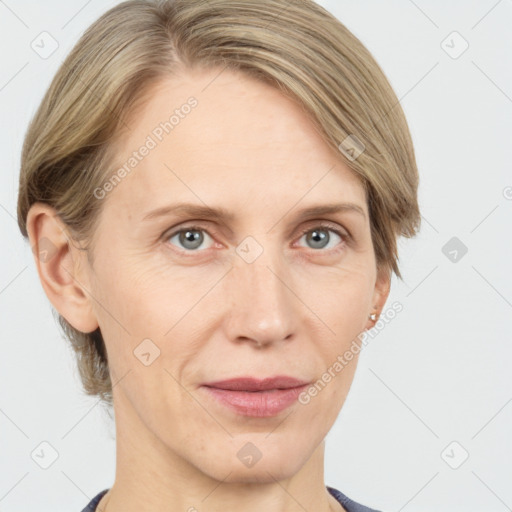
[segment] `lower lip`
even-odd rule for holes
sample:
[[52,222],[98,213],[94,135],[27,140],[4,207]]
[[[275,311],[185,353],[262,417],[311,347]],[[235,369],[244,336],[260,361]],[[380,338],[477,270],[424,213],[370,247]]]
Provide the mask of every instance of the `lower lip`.
[[242,415],[257,417],[271,417],[278,414],[293,404],[297,399],[301,392],[307,388],[308,384],[302,386],[293,388],[251,392],[245,391],[234,391],[202,386],[209,394],[221,403]]

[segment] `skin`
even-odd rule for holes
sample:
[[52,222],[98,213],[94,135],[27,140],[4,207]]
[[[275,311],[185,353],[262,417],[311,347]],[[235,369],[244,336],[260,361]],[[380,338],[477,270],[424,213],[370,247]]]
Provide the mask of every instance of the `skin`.
[[[45,236],[56,246],[55,255],[46,261],[35,259],[43,288],[55,308],[77,329],[88,333],[100,326],[107,348],[113,387],[117,450],[115,483],[99,505],[108,512],[230,510],[284,512],[345,510],[327,491],[324,482],[324,439],[337,417],[349,391],[357,364],[357,354],[306,406],[297,402],[274,418],[251,418],[237,414],[212,400],[200,386],[206,382],[232,377],[290,375],[315,383],[360,334],[373,325],[368,315],[382,310],[389,293],[390,273],[377,269],[364,188],[339,154],[326,145],[300,106],[275,89],[237,72],[195,69],[157,84],[147,104],[128,122],[132,130],[122,138],[116,153],[121,166],[160,122],[194,94],[199,103],[103,200],[100,223],[95,235],[94,262],[91,266],[84,251],[79,251],[52,208],[37,202],[28,214],[29,237],[33,247]],[[141,221],[148,211],[180,201],[228,209],[235,216],[231,221],[172,215]],[[349,210],[299,220],[300,211],[309,206],[344,202],[358,204],[365,215]],[[148,337],[160,349],[160,355],[146,367],[133,352]],[[250,264],[235,249],[250,235],[264,251]],[[248,468],[236,455],[250,441],[263,455],[257,463]],[[172,235],[190,225],[199,226],[200,245]],[[322,244],[310,237],[316,227],[328,239]],[[340,229],[342,238],[330,229]],[[318,228],[321,221],[330,225]]]

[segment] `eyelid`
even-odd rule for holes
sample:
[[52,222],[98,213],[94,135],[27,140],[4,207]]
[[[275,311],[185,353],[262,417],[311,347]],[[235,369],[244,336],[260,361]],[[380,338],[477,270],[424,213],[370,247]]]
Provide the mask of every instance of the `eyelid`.
[[308,226],[302,229],[301,234],[302,235],[305,233],[320,227],[332,230],[343,236],[347,238],[351,237],[349,230],[342,226],[338,224],[331,221],[321,220],[312,220],[307,222]]

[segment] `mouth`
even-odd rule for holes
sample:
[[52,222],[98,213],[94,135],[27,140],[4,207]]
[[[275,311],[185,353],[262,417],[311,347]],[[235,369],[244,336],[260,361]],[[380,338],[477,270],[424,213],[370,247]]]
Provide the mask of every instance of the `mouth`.
[[231,379],[203,384],[201,388],[220,405],[242,415],[262,418],[275,416],[291,406],[297,399],[301,392],[307,388],[310,382],[286,376],[279,376],[261,379],[246,377]]

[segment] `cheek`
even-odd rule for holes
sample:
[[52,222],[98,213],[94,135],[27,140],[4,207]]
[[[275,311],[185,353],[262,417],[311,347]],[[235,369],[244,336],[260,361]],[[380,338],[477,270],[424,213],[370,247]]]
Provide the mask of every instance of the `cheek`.
[[[95,280],[96,311],[99,319],[100,327],[112,356],[112,365],[123,366],[124,371],[136,363],[133,352],[139,350],[139,344],[144,343],[151,348],[152,344],[144,340],[151,340],[162,353],[172,345],[172,363],[174,368],[180,368],[180,362],[189,359],[199,348],[193,341],[199,318],[203,324],[207,307],[212,313],[215,309],[214,305],[209,299],[202,301],[224,274],[226,270],[207,267],[172,268],[170,264],[152,264],[149,259],[138,258],[131,260],[127,258],[114,265],[102,265]],[[177,336],[187,331],[187,336]]]
[[361,337],[367,322],[367,311],[372,299],[373,289],[372,275],[370,271],[354,267],[340,271],[330,271],[327,279],[322,280],[323,287],[312,286],[309,290],[310,296],[316,305],[315,312],[322,320],[322,328],[314,336],[315,349],[321,360],[315,385],[305,392],[302,403],[312,429],[322,430],[332,425],[348,394],[356,371],[358,358],[362,349]]
[[301,294],[304,298],[305,304],[330,328],[332,336],[336,336],[339,341],[344,341],[359,334],[365,328],[367,317],[367,313],[372,301],[374,285],[374,276],[370,265],[366,266],[353,264],[337,268],[323,269],[310,271],[309,275],[301,277]]

